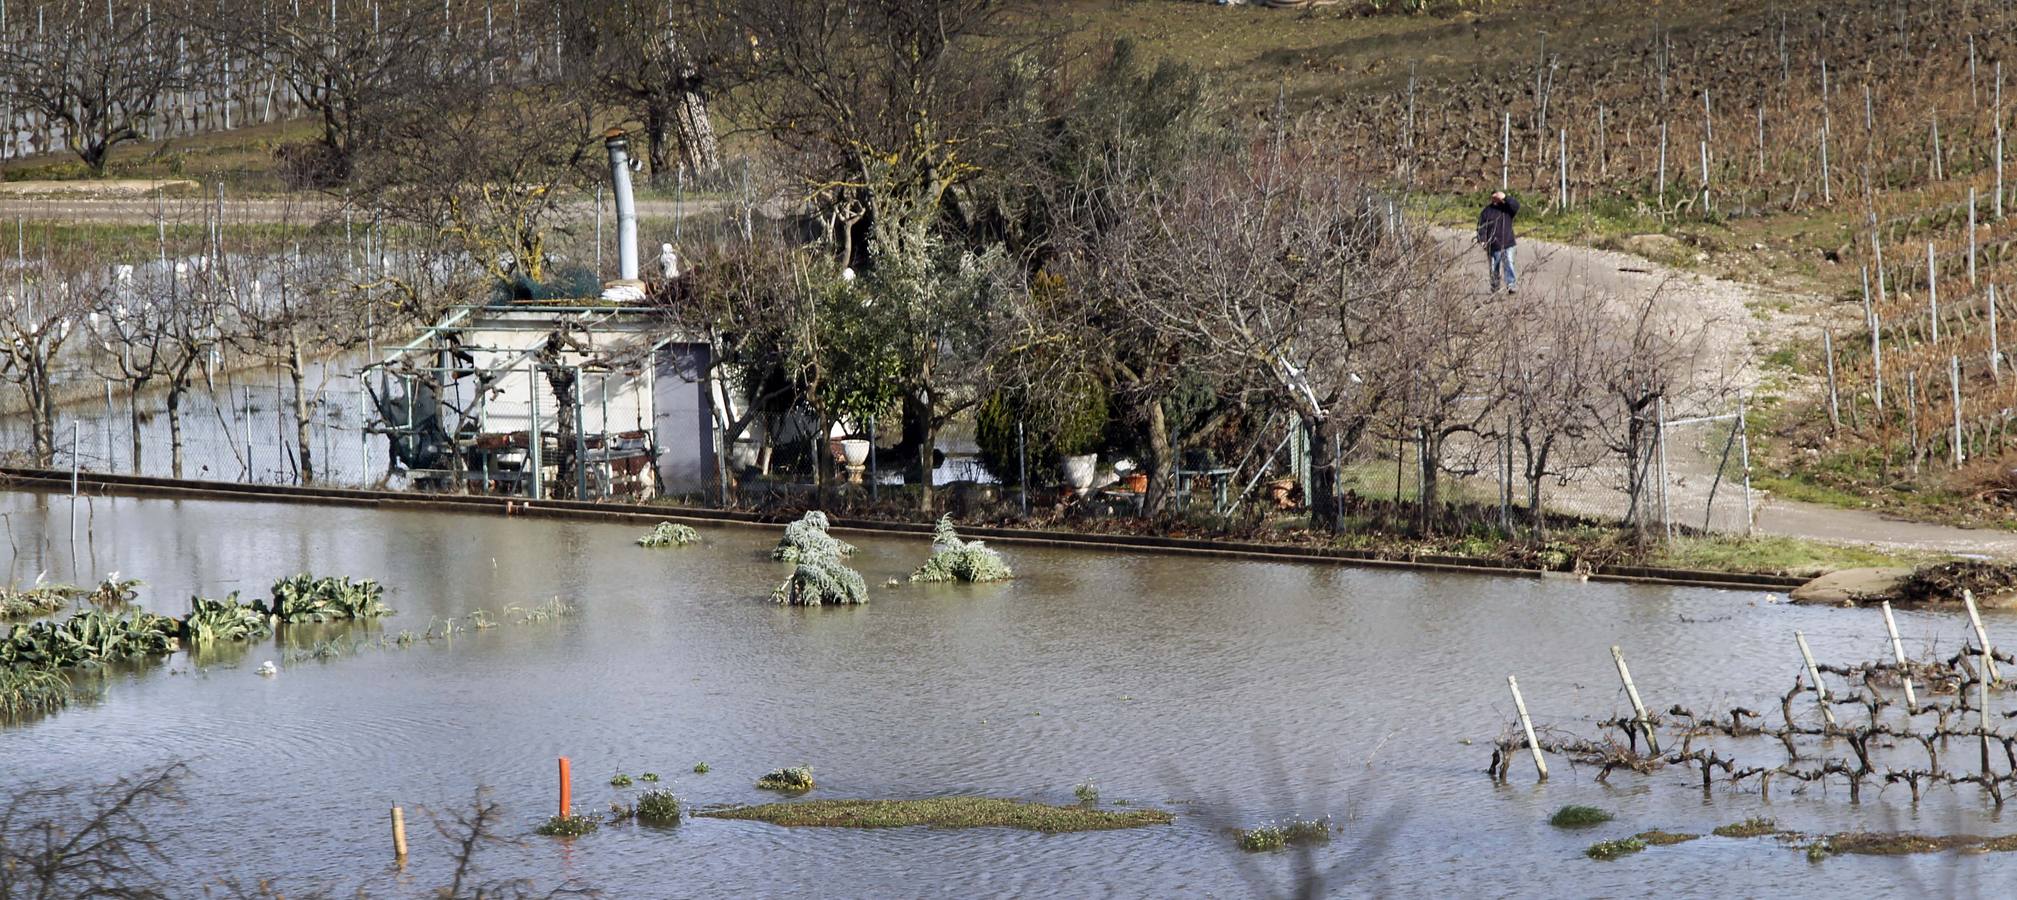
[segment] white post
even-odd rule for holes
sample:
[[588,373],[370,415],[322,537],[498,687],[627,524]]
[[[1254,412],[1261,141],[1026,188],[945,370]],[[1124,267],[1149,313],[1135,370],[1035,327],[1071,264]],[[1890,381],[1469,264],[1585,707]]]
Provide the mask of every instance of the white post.
[[1635,713],[1637,725],[1647,740],[1649,749],[1656,754],[1660,752],[1655,734],[1648,715],[1631,676],[1620,647],[1615,645],[1611,649],[1615,664]]
[[1710,197],[1710,180],[1708,162],[1708,142],[1703,140],[1700,144],[1700,151],[1702,182],[1702,207],[1705,218],[1711,210]]
[[539,366],[535,363],[529,366],[529,441],[529,458],[531,467],[529,500],[543,499],[543,440],[541,432],[538,388]]
[[1664,414],[1664,396],[1656,397],[1656,431],[1659,477],[1660,477],[1659,494],[1663,532],[1669,542],[1674,538],[1669,499],[1669,471],[1668,467],[1666,425]]
[[361,485],[370,483],[368,432],[367,393],[364,375],[361,370],[358,374],[358,426],[360,434],[359,452],[360,470],[359,476]]
[[1749,463],[1746,407],[1744,395],[1739,393],[1737,424],[1739,431],[1740,461],[1743,475],[1744,525],[1744,534],[1748,536],[1752,534],[1753,518],[1751,487],[1751,469]]
[[1969,253],[1967,263],[1968,276],[1971,288],[1977,287],[1977,264],[1976,259],[1978,251],[1977,224],[1977,195],[1976,190],[1972,185],[1968,192],[1968,227]]
[[1875,409],[1880,413],[1883,409],[1882,354],[1879,319],[1871,300],[1869,270],[1867,266],[1862,268],[1863,295],[1873,363],[1873,397]]
[[1988,289],[1988,315],[1989,361],[1993,378],[2000,382],[2000,355],[1998,329],[1998,293],[1996,285],[1992,283]]
[[78,420],[73,419],[73,437],[71,451],[72,459],[71,488],[70,492],[73,503],[77,497],[79,488],[79,471],[80,463],[79,440],[80,431]]
[[1823,329],[1825,366],[1828,386],[1828,397],[1831,428],[1839,429],[1840,422],[1839,399],[1832,345],[1832,331]]
[[1985,673],[1991,681],[2000,682],[2000,674],[1997,669],[1990,643],[1971,590],[1964,589],[1963,598],[1965,607],[1985,658]]
[[1883,615],[1894,653],[1894,658],[1900,669],[1900,673],[1907,704],[1908,715],[1916,711],[1917,706],[1914,688],[1909,672],[1907,660],[1893,614],[1890,602],[1886,600],[1881,605]]
[[1504,114],[1502,130],[1502,178],[1501,191],[1509,190],[1510,140],[1510,112]]
[[1819,134],[1820,150],[1821,181],[1824,205],[1832,205],[1832,189],[1829,159],[1828,132],[1824,127]]
[[1516,677],[1509,675],[1508,681],[1522,727],[1540,780],[1545,781],[1549,775],[1528,711],[1518,687]]
[[1927,262],[1928,300],[1930,324],[1930,340],[1936,344],[1940,337],[1940,319],[1937,300],[1937,265],[1933,243],[1930,240],[1927,244]]
[[1567,164],[1566,157],[1566,129],[1561,129],[1558,135],[1559,196],[1558,208],[1566,210],[1569,206],[1569,198]]
[[1950,356],[1950,379],[1952,418],[1951,460],[1954,467],[1959,468],[1965,459],[1965,454],[1962,446],[1963,438],[1958,356]]
[[1827,726],[1831,729],[1837,724],[1830,708],[1826,689],[1807,643],[1802,632],[1796,631],[1796,640],[1815,691]]

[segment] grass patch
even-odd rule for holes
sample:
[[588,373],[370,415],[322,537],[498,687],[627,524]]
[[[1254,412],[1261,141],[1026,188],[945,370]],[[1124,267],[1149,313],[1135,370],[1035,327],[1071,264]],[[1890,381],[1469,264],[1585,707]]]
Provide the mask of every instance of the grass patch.
[[711,769],[710,765],[705,762],[700,762],[695,764],[692,770],[695,774],[707,774]]
[[1105,811],[1083,806],[1057,806],[1041,803],[982,797],[944,797],[913,800],[825,800],[786,802],[703,811],[697,815],[726,819],[758,821],[790,827],[884,828],[923,825],[944,828],[1005,827],[1048,833],[1062,833],[1130,828],[1171,823],[1171,814],[1152,810]]
[[1702,835],[1686,833],[1671,833],[1656,829],[1637,834],[1634,837],[1649,846],[1669,846],[1699,839]]
[[1637,837],[1630,837],[1621,839],[1599,842],[1586,849],[1585,856],[1597,860],[1611,860],[1642,851],[1648,846],[1646,841]]
[[1331,836],[1331,821],[1327,819],[1293,820],[1286,823],[1271,823],[1250,829],[1235,830],[1236,843],[1241,850],[1249,852],[1271,852],[1291,846],[1302,846],[1327,843]]
[[1904,833],[1865,833],[1860,832],[1829,835],[1809,847],[1822,846],[1827,854],[1904,855],[1939,852],[1963,847],[1984,845],[1972,836],[1945,836]]
[[632,778],[626,774],[618,773],[609,780],[612,787],[627,787],[632,786],[633,782]]
[[812,770],[809,766],[797,766],[776,770],[766,774],[758,779],[755,786],[760,789],[781,791],[791,793],[801,793],[811,790],[815,785]]
[[1933,554],[1893,552],[1853,545],[1840,545],[1783,536],[1713,536],[1707,537],[1679,538],[1658,550],[1647,564],[1661,567],[1799,575],[1817,575],[1840,569],[1871,567],[1908,567],[1938,556]]
[[1077,785],[1074,789],[1074,794],[1082,804],[1096,804],[1100,797],[1100,793],[1096,785],[1089,782]]
[[601,825],[599,817],[591,815],[555,815],[535,829],[536,833],[543,836],[574,837],[595,831]]
[[1566,805],[1557,810],[1548,820],[1549,825],[1560,828],[1588,828],[1610,821],[1614,818],[1611,813],[1595,807],[1579,805]]
[[1712,832],[1715,836],[1733,838],[1742,838],[1757,837],[1780,832],[1774,820],[1760,817],[1752,817],[1740,822],[1717,827]]

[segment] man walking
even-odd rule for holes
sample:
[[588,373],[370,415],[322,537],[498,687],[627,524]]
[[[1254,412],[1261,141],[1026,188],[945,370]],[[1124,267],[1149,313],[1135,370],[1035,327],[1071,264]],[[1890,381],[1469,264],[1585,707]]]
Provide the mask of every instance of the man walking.
[[1520,207],[1519,201],[1500,191],[1492,194],[1490,202],[1481,211],[1478,222],[1476,242],[1482,244],[1488,253],[1491,292],[1496,293],[1502,284],[1509,293],[1516,293],[1516,277],[1514,259],[1515,239],[1513,223]]

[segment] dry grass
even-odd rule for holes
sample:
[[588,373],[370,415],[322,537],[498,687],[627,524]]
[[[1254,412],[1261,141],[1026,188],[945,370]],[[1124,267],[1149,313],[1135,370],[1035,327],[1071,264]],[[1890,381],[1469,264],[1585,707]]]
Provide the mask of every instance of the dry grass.
[[1154,810],[1105,811],[1082,806],[1059,806],[1006,799],[958,796],[909,800],[825,800],[776,803],[702,811],[698,815],[715,818],[758,821],[790,827],[890,828],[923,825],[942,828],[1004,827],[1049,833],[1061,833],[1131,828],[1172,823],[1172,814]]

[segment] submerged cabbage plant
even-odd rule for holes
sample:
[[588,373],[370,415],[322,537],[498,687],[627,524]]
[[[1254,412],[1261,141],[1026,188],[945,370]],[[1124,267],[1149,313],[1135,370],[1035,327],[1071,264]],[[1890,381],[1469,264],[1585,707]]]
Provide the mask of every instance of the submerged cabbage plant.
[[382,617],[393,611],[382,602],[383,588],[374,581],[367,579],[354,582],[347,577],[317,577],[301,574],[282,579],[273,585],[271,601],[257,608],[287,623],[339,621]]
[[240,601],[236,591],[221,600],[195,597],[191,601],[191,611],[182,621],[182,639],[193,646],[223,641],[247,641],[266,636],[272,632],[272,617],[253,604]]
[[679,547],[698,542],[700,538],[699,532],[691,526],[668,521],[659,523],[651,532],[635,541],[640,547]]
[[795,565],[792,574],[772,593],[772,600],[779,603],[808,606],[866,604],[868,600],[867,585],[862,575],[833,556],[820,556],[812,558],[803,558]]
[[1013,573],[997,552],[978,541],[965,541],[958,536],[949,515],[941,517],[936,526],[933,545],[935,551],[926,563],[910,576],[911,582],[938,582],[957,581],[973,583],[1013,579]]
[[778,544],[772,551],[772,559],[788,562],[798,562],[810,558],[825,556],[839,558],[854,554],[856,547],[829,535],[829,519],[822,511],[814,510],[805,513],[800,520],[788,524]]

